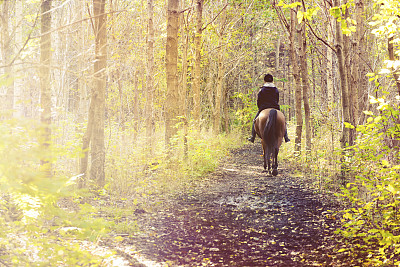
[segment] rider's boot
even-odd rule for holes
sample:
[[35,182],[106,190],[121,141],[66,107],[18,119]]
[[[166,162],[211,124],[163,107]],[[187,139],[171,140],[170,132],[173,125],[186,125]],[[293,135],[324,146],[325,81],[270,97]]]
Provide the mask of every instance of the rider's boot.
[[287,129],[285,129],[285,133],[284,138],[286,143],[290,141],[290,140],[287,133]]
[[255,120],[253,120],[251,135],[252,136],[247,139],[247,140],[253,143],[254,143],[256,135],[255,126],[254,124]]
[[247,140],[253,143],[254,143],[255,139],[255,136],[252,136],[247,139]]

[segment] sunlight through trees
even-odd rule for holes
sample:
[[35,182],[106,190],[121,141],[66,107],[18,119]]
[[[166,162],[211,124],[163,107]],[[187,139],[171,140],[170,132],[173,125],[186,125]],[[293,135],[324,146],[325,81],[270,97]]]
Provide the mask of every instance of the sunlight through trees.
[[[336,193],[344,209],[333,216],[343,227],[336,232],[349,245],[340,252],[357,255],[353,264],[399,264],[400,244],[398,201],[400,192],[399,165],[400,37],[400,5],[398,1],[372,0],[297,1],[293,0],[231,0],[215,1],[193,0],[2,0],[0,4],[1,23],[0,114],[0,227],[5,230],[0,235],[0,265],[60,264],[85,265],[92,261],[101,262],[102,257],[94,257],[66,239],[95,241],[118,231],[134,233],[139,226],[128,221],[127,216],[114,216],[113,212],[127,212],[121,207],[103,207],[102,203],[129,201],[129,209],[134,213],[152,204],[152,197],[165,194],[166,198],[191,190],[191,183],[214,171],[222,160],[230,160],[229,151],[244,145],[257,110],[256,98],[266,73],[272,74],[280,95],[280,105],[288,123],[290,143],[282,144],[281,165],[294,175],[310,178],[310,186],[323,193]],[[14,249],[25,238],[36,248]],[[36,250],[33,257],[24,250]]]

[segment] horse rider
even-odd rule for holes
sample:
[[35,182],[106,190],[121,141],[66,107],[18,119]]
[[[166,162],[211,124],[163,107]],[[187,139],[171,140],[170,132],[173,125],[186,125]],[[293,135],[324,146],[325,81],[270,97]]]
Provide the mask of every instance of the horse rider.
[[[279,92],[276,86],[274,85],[273,80],[273,76],[270,74],[266,74],[264,77],[265,84],[262,86],[258,93],[257,98],[257,105],[259,110],[258,111],[253,121],[252,128],[252,136],[248,138],[248,141],[254,143],[254,142],[256,135],[255,126],[254,124],[256,119],[259,115],[261,111],[265,109],[272,108],[279,110],[280,110],[279,99]],[[290,140],[288,137],[287,132],[287,128],[285,128],[285,134],[284,136],[285,142],[289,142]]]

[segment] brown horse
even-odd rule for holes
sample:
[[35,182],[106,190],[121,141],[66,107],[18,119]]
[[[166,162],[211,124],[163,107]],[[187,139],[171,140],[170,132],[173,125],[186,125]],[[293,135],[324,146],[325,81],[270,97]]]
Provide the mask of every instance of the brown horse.
[[257,134],[262,140],[263,153],[264,161],[264,172],[266,172],[268,167],[268,171],[271,172],[271,159],[272,161],[272,175],[275,176],[278,174],[278,157],[279,149],[282,143],[286,127],[285,118],[282,112],[278,110],[269,108],[262,111],[257,118],[255,122],[255,129]]

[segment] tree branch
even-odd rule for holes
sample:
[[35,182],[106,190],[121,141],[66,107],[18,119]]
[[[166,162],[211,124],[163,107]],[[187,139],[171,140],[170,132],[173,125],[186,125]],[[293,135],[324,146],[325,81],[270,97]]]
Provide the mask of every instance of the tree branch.
[[228,3],[225,4],[225,5],[215,17],[201,29],[201,31],[205,30],[208,26],[209,25],[215,21],[216,19],[228,5]]
[[336,54],[336,49],[331,46],[328,42],[317,35],[311,26],[307,21],[308,20],[305,20],[306,24],[309,28],[311,32],[316,38],[322,42],[328,47],[334,51]]
[[14,64],[14,63],[16,60],[20,55],[27,45],[29,41],[30,40],[32,39],[31,35],[32,35],[33,30],[36,26],[39,16],[40,12],[38,11],[33,25],[32,28],[32,29],[29,34],[23,45],[19,50],[12,60],[11,59],[10,63],[0,66],[0,68],[4,68],[9,67]]
[[191,6],[186,8],[182,10],[178,11],[178,13],[183,13],[194,8],[196,6],[193,5]]

